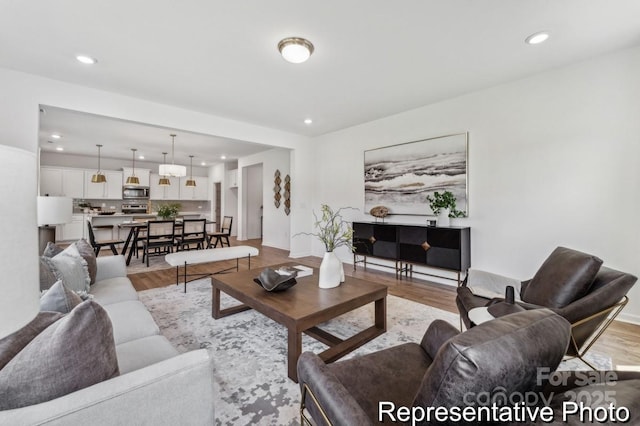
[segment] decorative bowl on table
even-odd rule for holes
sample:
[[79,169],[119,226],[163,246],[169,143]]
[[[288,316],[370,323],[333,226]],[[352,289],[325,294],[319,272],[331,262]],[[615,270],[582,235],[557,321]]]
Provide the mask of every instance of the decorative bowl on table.
[[276,270],[266,267],[254,281],[264,289],[270,292],[278,292],[286,290],[297,284],[296,277],[297,273],[294,271]]

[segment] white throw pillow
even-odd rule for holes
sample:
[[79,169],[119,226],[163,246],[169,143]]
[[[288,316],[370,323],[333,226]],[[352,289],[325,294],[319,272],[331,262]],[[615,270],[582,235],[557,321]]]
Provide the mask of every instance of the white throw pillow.
[[90,277],[87,263],[80,254],[74,243],[69,246],[62,252],[53,257],[46,260],[58,279],[64,283],[65,287],[81,295],[88,293],[90,285]]
[[490,299],[497,298],[504,298],[507,285],[508,286],[514,286],[515,300],[517,301],[521,301],[520,295],[521,285],[521,281],[516,279],[480,270],[472,269],[468,269],[467,286],[472,293],[478,296]]

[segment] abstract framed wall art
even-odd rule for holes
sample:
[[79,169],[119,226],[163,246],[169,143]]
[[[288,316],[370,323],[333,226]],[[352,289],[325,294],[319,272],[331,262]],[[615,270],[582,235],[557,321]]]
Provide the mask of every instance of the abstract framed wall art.
[[457,209],[468,213],[468,132],[464,132],[395,145],[364,151],[365,212],[376,206],[382,205],[389,208],[389,214],[424,215],[432,215],[426,197],[436,192],[451,191],[456,198]]

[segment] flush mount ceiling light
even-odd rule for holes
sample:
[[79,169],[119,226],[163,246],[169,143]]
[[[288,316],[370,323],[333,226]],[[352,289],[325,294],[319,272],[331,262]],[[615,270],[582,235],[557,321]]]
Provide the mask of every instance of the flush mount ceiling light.
[[78,61],[84,64],[88,65],[92,65],[97,63],[97,59],[91,57],[86,55],[77,55],[76,58]]
[[314,51],[314,47],[312,43],[305,39],[297,37],[292,37],[281,40],[278,44],[278,49],[285,60],[292,63],[301,63],[306,61]]
[[[169,186],[171,185],[169,177],[163,176],[161,174],[158,185],[161,186]],[[166,164],[166,156],[167,152],[163,152],[163,163]]]
[[126,184],[131,185],[139,185],[139,179],[135,174],[135,154],[137,150],[137,149],[133,148],[131,149],[132,153],[133,164],[132,169],[132,175],[128,177],[127,176]]
[[190,159],[190,179],[187,180],[185,185],[189,187],[194,187],[196,186],[196,182],[193,178],[192,170],[193,166],[193,155],[189,155]]
[[94,174],[92,175],[91,182],[94,183],[105,183],[106,179],[105,175],[101,173],[100,166],[100,161],[101,155],[100,157],[101,147],[104,145],[98,144],[97,143],[98,151],[98,171]]
[[174,146],[176,134],[169,134],[172,138],[172,164],[161,164],[159,167],[159,174],[162,176],[178,177],[182,177],[186,176],[186,166],[176,165],[174,161],[175,157],[174,152]]
[[533,45],[542,43],[545,41],[549,38],[549,33],[545,31],[541,31],[533,34],[529,36],[525,39],[525,43]]

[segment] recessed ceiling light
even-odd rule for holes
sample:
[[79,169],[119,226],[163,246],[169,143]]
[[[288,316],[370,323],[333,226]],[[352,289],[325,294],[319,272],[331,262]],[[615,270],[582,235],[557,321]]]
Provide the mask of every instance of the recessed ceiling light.
[[220,158],[220,159],[225,160],[227,157],[225,155],[221,155]]
[[97,61],[96,59],[89,56],[83,55],[79,55],[75,57],[78,61],[84,64],[91,65],[97,63]]
[[549,38],[549,34],[547,32],[543,31],[542,32],[538,32],[531,35],[526,38],[525,41],[528,44],[533,44],[531,45],[539,44],[545,41]]
[[59,151],[64,151],[64,148],[62,147],[56,147],[56,150]]
[[313,122],[313,120],[309,118],[308,118],[304,120],[304,123],[308,125],[312,124]]
[[201,162],[201,166],[206,166],[206,164],[203,160],[203,162]]
[[290,37],[282,40],[278,43],[278,49],[285,60],[292,63],[301,63],[306,61],[314,51],[314,47],[312,43],[304,38],[294,37]]
[[146,158],[142,155],[140,155],[139,158],[140,160],[144,160]]
[[61,137],[61,135],[57,134],[52,134],[51,137],[55,139],[60,139]]

